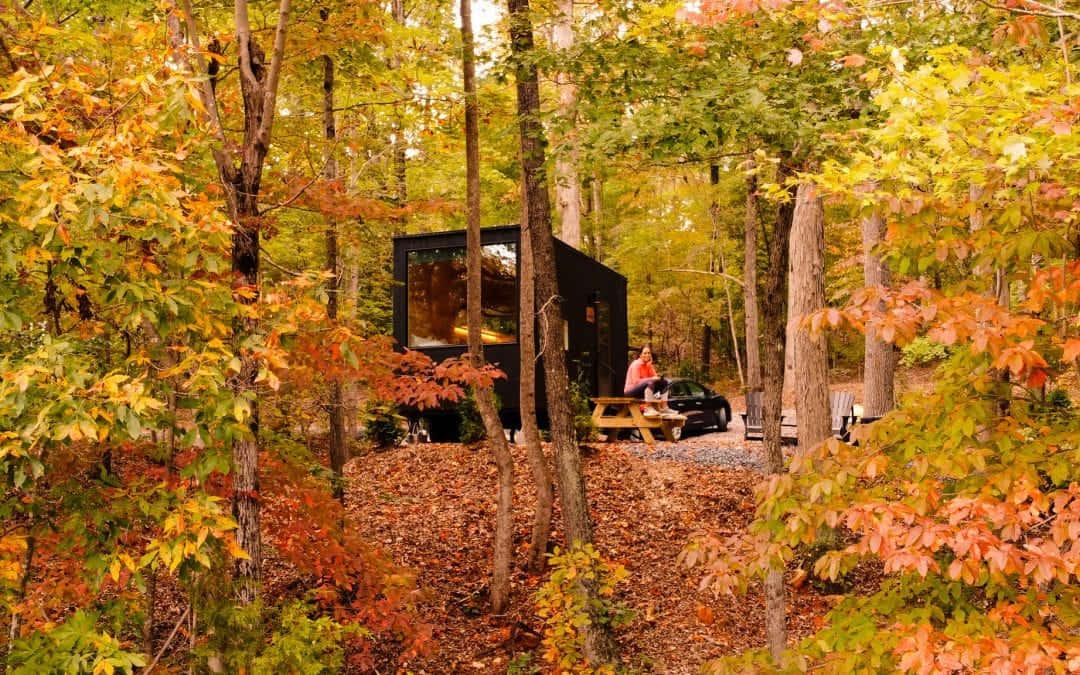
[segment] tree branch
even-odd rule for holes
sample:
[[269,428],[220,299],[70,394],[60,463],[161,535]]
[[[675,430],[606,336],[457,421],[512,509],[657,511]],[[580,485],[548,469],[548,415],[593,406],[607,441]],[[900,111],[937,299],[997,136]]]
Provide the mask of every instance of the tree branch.
[[189,605],[182,614],[167,639],[158,652],[154,659],[143,673],[147,675],[151,673],[175,637],[180,627],[191,611],[191,606]]
[[235,21],[237,40],[239,52],[240,74],[243,87],[257,93],[260,89],[260,85],[252,70],[251,55],[251,30],[248,9],[247,0],[235,0]]
[[198,29],[194,15],[191,0],[182,0],[189,43],[194,53],[196,61],[196,71],[200,78],[200,97],[214,132],[218,139],[224,145],[226,140],[218,112],[216,96],[209,81],[207,64],[199,43]]
[[301,277],[305,275],[303,273],[288,269],[277,263],[270,257],[265,248],[260,246],[260,252],[262,253],[263,259],[273,267],[286,274],[296,277]]
[[745,286],[744,282],[740,279],[722,272],[718,272],[703,270],[679,268],[665,268],[657,270],[659,272],[665,272],[688,273],[722,277],[740,285],[741,286]]
[[[264,146],[268,148],[278,85],[285,47],[285,42],[289,11],[290,13],[291,0],[280,0],[275,38],[272,55],[263,93],[263,107],[259,130],[255,139]],[[245,0],[238,0],[238,4],[243,1]]]
[[1069,18],[1075,20],[1080,20],[1080,14],[1078,14],[1038,2],[1037,0],[1024,0],[1024,4],[1037,9],[1025,9],[1018,7],[1010,7],[994,4],[986,0],[977,0],[982,4],[992,9],[1017,14],[1045,17],[1054,18]]

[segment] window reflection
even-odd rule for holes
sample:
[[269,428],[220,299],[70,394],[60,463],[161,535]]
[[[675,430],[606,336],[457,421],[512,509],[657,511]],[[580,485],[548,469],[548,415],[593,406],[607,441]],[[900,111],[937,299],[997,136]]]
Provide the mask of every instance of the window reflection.
[[[449,247],[437,249],[408,251],[408,326],[410,347],[423,347],[467,344],[467,292],[465,247]],[[516,342],[517,320],[516,283],[516,245],[512,243],[482,246],[481,337],[485,344]]]

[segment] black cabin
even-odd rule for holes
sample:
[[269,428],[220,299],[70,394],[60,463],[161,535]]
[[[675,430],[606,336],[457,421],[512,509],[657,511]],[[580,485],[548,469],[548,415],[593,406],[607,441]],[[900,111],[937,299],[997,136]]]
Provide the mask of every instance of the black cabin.
[[[424,352],[436,361],[465,353],[467,344],[466,276],[466,232],[462,230],[434,233],[394,237],[393,333],[399,345]],[[626,278],[556,238],[555,253],[559,291],[564,300],[564,345],[570,377],[587,383],[592,395],[615,395],[622,390],[627,364],[627,329]],[[509,428],[519,427],[518,279],[520,226],[510,225],[482,229],[482,335],[486,360],[506,372],[507,378],[496,381],[495,389],[501,401],[503,422]],[[538,362],[536,372],[538,409],[545,408],[543,366]],[[449,434],[435,430],[433,419],[433,441]]]

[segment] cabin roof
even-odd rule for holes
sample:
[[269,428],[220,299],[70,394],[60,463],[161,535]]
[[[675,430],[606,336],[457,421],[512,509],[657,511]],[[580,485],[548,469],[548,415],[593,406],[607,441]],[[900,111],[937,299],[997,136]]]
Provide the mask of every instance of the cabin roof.
[[[465,229],[421,233],[393,235],[394,243],[401,241],[406,247],[408,242],[421,241],[425,239],[458,234],[465,236]],[[619,277],[625,282],[626,278],[619,272],[596,260],[585,253],[567,244],[556,237],[554,239],[556,247],[562,248],[566,252],[589,261],[591,265],[598,266]],[[516,224],[501,225],[481,228],[482,232],[511,232],[520,230],[520,226]]]

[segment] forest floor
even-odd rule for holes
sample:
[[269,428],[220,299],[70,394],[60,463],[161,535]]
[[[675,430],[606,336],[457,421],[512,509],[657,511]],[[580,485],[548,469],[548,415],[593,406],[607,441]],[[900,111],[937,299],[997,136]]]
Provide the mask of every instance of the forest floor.
[[[424,598],[419,605],[420,618],[433,627],[437,651],[406,666],[414,672],[504,673],[515,656],[532,652],[532,664],[541,665],[540,626],[532,599],[544,579],[519,569],[528,547],[534,490],[522,447],[514,448],[517,465],[514,531],[515,565],[510,612],[494,618],[485,610],[495,511],[495,465],[485,445],[420,444],[357,458],[347,468],[351,486],[347,498],[349,518],[362,537],[383,547],[397,562],[414,570]],[[652,459],[645,447],[619,443],[584,446],[583,459],[598,548],[605,558],[624,564],[631,576],[618,587],[618,600],[634,611],[632,622],[618,633],[622,653],[634,669],[662,673],[695,673],[706,660],[764,644],[763,595],[758,587],[742,598],[719,597],[697,590],[703,573],[679,564],[678,555],[698,531],[732,534],[745,528],[754,512],[753,489],[762,476],[751,469],[708,466],[689,461]],[[794,637],[806,636],[818,626],[835,597],[821,594],[808,585],[791,590],[788,626]],[[757,463],[761,444],[741,443],[732,450]],[[554,543],[562,543],[561,522],[556,505]],[[691,438],[677,444],[687,451],[704,444]],[[658,443],[654,452],[664,454],[670,444]]]
[[[762,479],[763,451],[760,443],[743,441],[738,411],[745,410],[742,397],[730,397],[736,418],[728,432],[689,437],[675,444],[601,443],[583,446],[583,463],[597,546],[603,557],[623,564],[631,575],[618,587],[618,600],[633,610],[633,620],[617,634],[622,653],[634,670],[668,673],[698,672],[704,661],[764,645],[764,598],[757,584],[743,597],[716,596],[698,588],[704,572],[679,564],[679,554],[698,532],[732,535],[746,529],[754,512],[753,489]],[[491,617],[486,607],[494,524],[496,468],[486,445],[419,444],[358,457],[348,464],[347,511],[360,536],[386,550],[396,562],[415,571],[423,599],[418,608],[421,620],[431,625],[438,646],[434,652],[405,666],[413,672],[504,673],[515,658],[543,666],[539,644],[542,627],[532,599],[545,578],[521,570],[529,539],[534,490],[523,447],[514,447],[516,466],[514,521],[515,562],[510,610],[505,616]],[[789,590],[788,628],[793,638],[806,636],[821,626],[823,616],[838,598],[808,583]],[[900,391],[925,388],[928,376],[915,369],[902,377],[897,386]],[[870,569],[856,574],[855,583],[865,591],[874,587],[877,575]],[[561,521],[556,503],[552,543],[562,544]],[[831,388],[852,390],[861,402],[859,382],[836,382]]]

